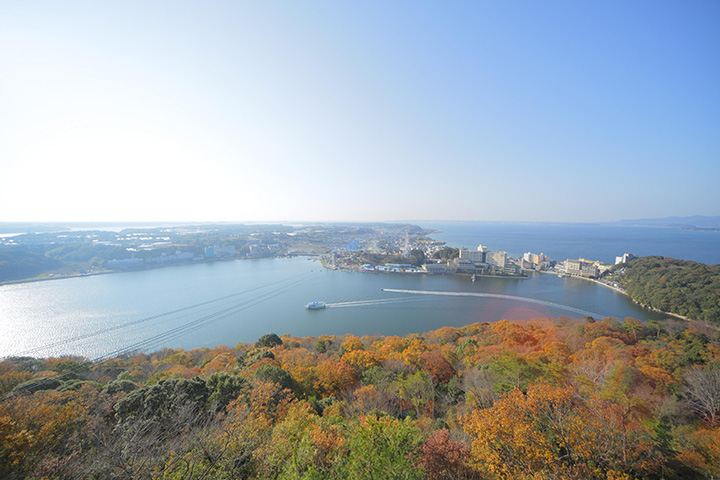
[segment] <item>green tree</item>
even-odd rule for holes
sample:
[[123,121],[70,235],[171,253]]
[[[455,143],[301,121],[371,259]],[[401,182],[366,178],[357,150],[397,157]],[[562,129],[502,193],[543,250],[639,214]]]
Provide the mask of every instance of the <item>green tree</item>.
[[270,333],[272,334],[268,334],[261,336],[256,343],[256,347],[264,347],[271,348],[275,346],[282,345],[282,341],[278,335],[274,333]]
[[415,266],[419,266],[426,262],[426,258],[425,254],[422,250],[414,249],[409,252],[409,260],[411,264]]
[[417,466],[418,448],[424,439],[421,431],[410,418],[402,421],[385,417],[368,416],[361,420],[353,423],[348,429],[346,446],[349,452],[343,471],[343,477],[353,480],[376,479],[419,479],[424,477],[423,471]]

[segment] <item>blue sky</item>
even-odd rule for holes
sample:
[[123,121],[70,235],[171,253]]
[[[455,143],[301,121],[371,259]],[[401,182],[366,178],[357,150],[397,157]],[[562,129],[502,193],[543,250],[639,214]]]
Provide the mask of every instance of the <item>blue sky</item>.
[[57,2],[0,2],[0,221],[371,221],[410,220],[602,221],[629,218],[720,214],[720,3],[715,1],[515,2]]

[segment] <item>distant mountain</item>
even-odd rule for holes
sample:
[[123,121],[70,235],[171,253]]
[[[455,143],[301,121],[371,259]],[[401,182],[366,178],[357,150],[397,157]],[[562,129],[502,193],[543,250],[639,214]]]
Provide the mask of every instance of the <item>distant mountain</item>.
[[0,222],[0,234],[36,233],[41,233],[65,231],[71,230],[68,226],[55,223],[42,223],[20,222]]
[[660,218],[650,218],[622,220],[612,223],[616,225],[639,226],[673,227],[675,228],[709,230],[713,230],[720,229],[720,216],[701,216],[698,215],[694,216],[680,217],[675,216]]

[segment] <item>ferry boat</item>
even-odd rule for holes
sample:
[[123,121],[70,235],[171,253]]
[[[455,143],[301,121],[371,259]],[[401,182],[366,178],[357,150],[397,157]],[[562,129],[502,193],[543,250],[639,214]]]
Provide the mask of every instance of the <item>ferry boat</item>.
[[306,305],[306,309],[311,310],[316,310],[325,309],[327,305],[323,302],[312,301],[314,302],[310,302]]

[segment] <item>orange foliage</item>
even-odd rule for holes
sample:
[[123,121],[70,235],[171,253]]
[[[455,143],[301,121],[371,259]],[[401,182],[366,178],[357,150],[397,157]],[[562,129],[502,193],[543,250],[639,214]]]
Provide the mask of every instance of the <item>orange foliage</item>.
[[198,367],[187,367],[183,365],[174,365],[164,372],[167,374],[166,378],[192,378],[200,375],[201,371]]
[[317,356],[305,348],[300,347],[287,350],[279,350],[276,357],[282,366],[296,381],[304,391],[312,391],[317,380],[316,369],[318,359]]
[[341,345],[345,352],[349,352],[357,350],[363,350],[364,348],[362,341],[357,337],[353,335],[348,335],[347,339]]
[[66,441],[79,427],[84,420],[87,413],[87,403],[83,397],[95,396],[91,388],[84,388],[79,391],[60,393],[55,391],[37,392],[32,395],[17,396],[0,403],[0,477],[9,478],[11,471],[19,467],[30,470],[32,465],[44,458],[48,458],[54,454],[63,455]]
[[216,356],[211,360],[203,367],[201,372],[204,376],[208,376],[213,373],[222,372],[230,373],[234,365],[234,358],[228,353],[224,353]]
[[720,428],[702,428],[688,434],[688,444],[678,453],[678,459],[684,464],[692,467],[704,473],[709,478],[714,478],[720,475]]
[[628,334],[620,328],[619,324],[612,319],[606,318],[599,322],[591,323],[584,327],[584,333],[587,337],[591,338],[608,337],[616,339],[626,344],[630,344],[632,340]]
[[420,366],[421,362],[421,355],[427,350],[427,346],[425,344],[422,340],[416,338],[411,341],[407,346],[397,357],[402,360],[408,365],[416,366]]
[[301,401],[292,405],[283,420],[277,424],[272,433],[272,439],[254,453],[261,467],[261,477],[275,478],[279,476],[281,467],[285,477],[297,478],[309,470],[326,473],[331,470],[333,466],[345,452],[345,440],[337,425],[330,424],[319,417],[307,402]]
[[666,392],[677,382],[670,373],[664,368],[657,364],[656,359],[649,355],[646,356],[636,356],[635,360],[635,364],[647,379],[648,379],[652,386]]
[[379,366],[382,362],[382,357],[374,352],[362,350],[352,350],[342,356],[342,361],[356,369],[358,371],[362,371],[375,366]]
[[4,393],[8,392],[18,385],[32,378],[32,373],[25,371],[16,371],[10,370],[0,374],[0,393]]
[[367,414],[375,410],[387,410],[390,401],[387,394],[376,389],[374,385],[368,385],[366,386],[362,386],[354,391],[353,394],[352,408],[360,414]]
[[627,361],[631,361],[632,358],[629,351],[623,342],[617,339],[609,337],[599,337],[592,341],[587,348],[598,352],[606,362],[613,362],[617,360]]
[[477,472],[472,469],[467,463],[470,453],[469,448],[465,445],[451,440],[448,430],[436,430],[419,448],[420,454],[417,463],[425,472],[428,478],[435,479],[468,479],[480,478]]
[[554,478],[622,478],[626,474],[652,471],[659,459],[651,457],[652,445],[648,431],[636,420],[628,416],[622,408],[612,403],[596,400],[587,402],[578,397],[570,387],[555,387],[542,382],[531,385],[526,394],[518,390],[509,393],[488,409],[475,411],[465,418],[465,429],[472,437],[472,459],[476,467],[495,477],[507,479]]
[[453,327],[442,327],[423,335],[428,343],[439,343],[442,345],[450,343],[455,343],[459,337],[460,338],[461,334],[457,328]]
[[194,363],[192,354],[182,349],[179,349],[173,353],[165,358],[160,362],[164,363],[168,363],[174,365],[181,365],[187,367],[191,367]]
[[335,396],[353,387],[357,384],[357,378],[354,370],[347,363],[330,360],[325,360],[316,368],[317,375],[316,388],[325,396]]
[[511,322],[507,320],[502,320],[491,325],[491,330],[498,335],[505,346],[511,348],[519,346],[530,347],[535,346],[538,342],[538,340],[531,331],[523,327],[517,322]]
[[570,349],[564,342],[552,341],[544,345],[541,351],[542,355],[547,359],[549,363],[565,366],[571,363],[571,355],[572,353]]
[[447,382],[456,375],[456,371],[448,361],[443,356],[439,351],[428,351],[421,354],[421,361],[422,369],[431,376],[434,384],[436,385]]
[[270,365],[278,367],[281,367],[281,364],[277,360],[269,358],[262,358],[256,361],[246,368],[243,373],[247,376],[254,376],[258,369],[265,365]]
[[373,348],[383,357],[388,357],[401,352],[406,348],[408,344],[407,340],[401,337],[395,336],[389,336],[384,339],[373,344]]
[[132,361],[132,365],[133,367],[137,367],[141,365],[147,364],[150,362],[150,358],[147,354],[143,353],[140,353],[134,357]]
[[478,348],[475,354],[466,356],[465,361],[466,365],[480,365],[489,363],[493,360],[501,357],[506,350],[501,345],[493,345],[482,348]]

